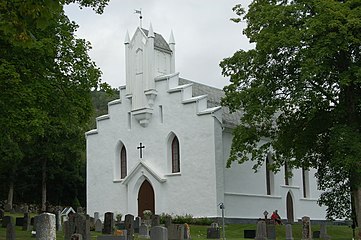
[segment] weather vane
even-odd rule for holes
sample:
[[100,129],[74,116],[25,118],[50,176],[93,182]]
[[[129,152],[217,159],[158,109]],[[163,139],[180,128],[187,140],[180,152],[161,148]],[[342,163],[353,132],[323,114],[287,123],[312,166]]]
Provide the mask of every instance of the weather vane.
[[134,13],[136,14],[139,14],[140,24],[140,28],[142,28],[142,10],[141,7],[138,11],[136,8]]

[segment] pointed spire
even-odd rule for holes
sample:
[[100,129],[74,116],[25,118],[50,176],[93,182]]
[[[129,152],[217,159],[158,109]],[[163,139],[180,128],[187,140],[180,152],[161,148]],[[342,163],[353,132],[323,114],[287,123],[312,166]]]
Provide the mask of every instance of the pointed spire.
[[148,38],[154,38],[155,37],[154,34],[151,22],[150,25],[148,34]]
[[169,44],[175,44],[174,35],[173,34],[173,30],[171,30],[171,32],[169,40]]
[[130,39],[128,30],[127,30],[125,39],[124,44],[129,44],[130,43]]

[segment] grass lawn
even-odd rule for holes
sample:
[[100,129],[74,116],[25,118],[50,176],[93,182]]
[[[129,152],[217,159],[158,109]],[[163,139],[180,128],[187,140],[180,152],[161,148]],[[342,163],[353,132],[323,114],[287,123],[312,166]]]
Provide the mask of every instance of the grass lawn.
[[[231,224],[226,226],[226,240],[244,240],[243,235],[245,229],[252,230],[256,229],[256,224]],[[352,229],[347,226],[339,226],[334,225],[330,226],[327,226],[327,231],[330,236],[332,240],[348,240],[352,239]],[[206,236],[207,226],[201,226],[191,225],[190,228],[191,232],[191,236],[193,240],[207,240]],[[31,231],[23,231],[21,227],[16,227],[16,239],[23,240],[35,240],[31,236]],[[293,224],[293,236],[295,240],[300,240],[301,238],[302,227],[301,224]],[[276,235],[279,240],[285,239],[285,225],[276,225]],[[6,240],[6,228],[0,228],[0,240]],[[99,233],[91,232],[91,239],[96,240],[98,235],[102,235]],[[57,240],[63,240],[64,238],[62,232],[57,232]],[[312,231],[317,231],[321,227],[318,225],[312,226]],[[17,215],[12,215],[14,218],[23,216],[19,214]],[[134,240],[140,240],[136,235]]]

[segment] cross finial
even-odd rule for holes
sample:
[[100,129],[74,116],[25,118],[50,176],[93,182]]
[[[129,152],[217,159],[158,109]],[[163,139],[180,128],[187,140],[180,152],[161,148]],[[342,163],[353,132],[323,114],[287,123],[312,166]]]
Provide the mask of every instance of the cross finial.
[[142,28],[142,10],[141,7],[138,11],[136,8],[134,13],[136,14],[139,14],[140,24],[140,28]]
[[142,158],[142,152],[143,148],[145,148],[144,144],[143,146],[142,144],[141,142],[139,147],[136,148],[139,149],[140,153],[140,158]]

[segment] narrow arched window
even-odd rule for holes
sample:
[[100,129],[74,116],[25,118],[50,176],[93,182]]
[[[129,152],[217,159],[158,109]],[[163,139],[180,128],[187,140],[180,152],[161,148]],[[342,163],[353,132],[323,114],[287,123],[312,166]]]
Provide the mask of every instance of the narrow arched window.
[[123,146],[120,153],[121,169],[121,179],[124,179],[127,175],[127,163],[126,150],[125,146]]
[[178,138],[175,136],[172,141],[171,147],[172,159],[172,173],[175,173],[180,172],[180,158],[179,143]]
[[266,185],[267,195],[271,195],[271,177],[270,162],[269,157],[267,154],[266,161]]

